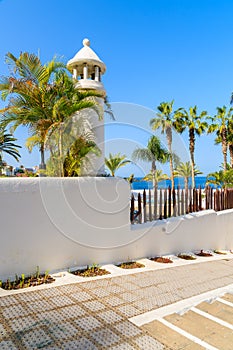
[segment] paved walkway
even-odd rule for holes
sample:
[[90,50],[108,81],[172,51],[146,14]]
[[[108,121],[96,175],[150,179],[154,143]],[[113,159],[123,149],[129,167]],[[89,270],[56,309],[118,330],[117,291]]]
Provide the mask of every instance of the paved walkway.
[[[148,323],[139,327],[128,319],[130,319],[155,310],[162,310],[166,306],[203,293],[233,284],[233,259],[228,259],[224,258],[219,260],[153,270],[114,277],[107,277],[91,281],[70,284],[0,297],[0,350],[21,349],[65,349],[70,350],[74,349],[89,350],[102,349],[119,350],[188,349],[205,349],[202,345],[195,347],[197,343],[190,344],[176,341],[166,343],[169,333],[165,331],[166,324],[159,324]],[[177,326],[178,322],[174,315],[163,316],[170,323]],[[233,330],[228,329],[227,341],[233,343]],[[221,346],[212,349],[229,349]],[[170,330],[170,336],[175,328]],[[186,332],[188,327],[184,326]]]

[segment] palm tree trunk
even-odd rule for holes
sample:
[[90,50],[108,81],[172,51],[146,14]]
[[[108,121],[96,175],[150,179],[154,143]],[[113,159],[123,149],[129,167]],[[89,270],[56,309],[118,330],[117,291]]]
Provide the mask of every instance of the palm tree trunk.
[[0,152],[0,177],[2,174],[2,156]]
[[192,188],[195,188],[195,162],[194,158],[195,142],[195,132],[193,128],[190,128],[189,131],[189,147],[191,163],[191,170],[192,184]]
[[155,191],[156,184],[155,175],[156,167],[155,160],[152,161],[152,166],[151,170],[152,174],[153,188]]
[[156,164],[154,159],[152,162],[152,165],[151,170],[154,171],[156,170]]
[[40,169],[46,169],[45,158],[45,154],[44,143],[42,143],[40,147],[41,160]]
[[63,159],[63,146],[62,148],[63,142],[62,143],[63,139],[63,133],[62,126],[60,126],[59,131],[59,139],[58,146],[59,152],[59,156],[60,176],[63,177],[64,177]]
[[170,126],[169,125],[166,129],[166,136],[167,140],[168,148],[170,155],[169,159],[170,167],[171,180],[172,190],[174,189],[174,170],[173,165],[172,148],[172,130]]
[[230,159],[230,163],[232,169],[233,167],[233,143],[231,144],[229,144]]
[[185,212],[189,211],[188,210],[189,201],[188,196],[189,192],[188,191],[188,177],[184,177],[185,185]]
[[224,173],[227,169],[227,129],[224,127],[222,131],[222,145],[223,161],[223,165]]

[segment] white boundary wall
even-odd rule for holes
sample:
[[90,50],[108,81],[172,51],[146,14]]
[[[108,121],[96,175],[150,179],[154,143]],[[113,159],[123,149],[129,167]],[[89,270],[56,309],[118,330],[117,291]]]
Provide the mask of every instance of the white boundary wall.
[[96,263],[100,264],[113,263],[157,255],[171,254],[202,249],[233,249],[233,209],[217,213],[212,210],[191,214],[182,217],[131,226],[129,220],[129,209],[130,189],[128,184],[125,180],[117,178],[98,178],[22,178],[0,179],[0,279],[10,278],[22,273],[26,274],[33,273],[38,265],[41,271],[49,270],[51,272],[84,265]]

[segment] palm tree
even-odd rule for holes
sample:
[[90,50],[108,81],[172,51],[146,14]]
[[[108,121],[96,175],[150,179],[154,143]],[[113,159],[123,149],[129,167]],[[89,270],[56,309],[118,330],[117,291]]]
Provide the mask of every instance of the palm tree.
[[172,134],[173,120],[174,122],[173,115],[173,106],[174,100],[170,102],[162,102],[157,108],[158,111],[155,118],[151,119],[150,124],[153,130],[157,130],[157,129],[161,128],[162,133],[165,133],[167,141],[169,156],[170,170],[171,176],[172,190],[174,187],[174,176],[173,172],[174,170],[172,153],[173,155],[172,148]]
[[[152,136],[149,140],[146,148],[139,148],[133,151],[132,158],[134,160],[140,160],[148,162],[151,162],[151,174],[155,173],[156,171],[156,162],[165,163],[168,161],[170,156],[166,149],[162,147],[161,143],[158,137],[154,136]],[[156,189],[157,187],[156,176],[152,176],[153,183],[153,187]]]
[[227,152],[228,144],[227,140],[228,138],[227,131],[227,127],[228,123],[232,120],[233,113],[233,109],[232,107],[227,110],[227,109],[226,105],[222,107],[217,107],[217,113],[214,117],[210,118],[212,123],[211,124],[208,129],[208,133],[211,133],[216,132],[217,137],[215,141],[222,144],[222,151],[223,157],[224,171],[228,170],[227,169]]
[[125,155],[120,155],[122,154],[118,153],[114,155],[110,153],[109,156],[109,158],[105,158],[105,163],[106,167],[110,170],[112,176],[114,177],[117,170],[122,167],[132,162],[129,160],[127,160]]
[[74,141],[69,150],[64,160],[63,166],[64,168],[64,176],[72,177],[73,176],[81,176],[82,166],[86,159],[87,162],[87,155],[91,153],[97,154],[98,156],[100,151],[96,145],[93,141],[89,141],[85,138],[81,136],[79,138]]
[[143,180],[148,181],[152,181],[153,183],[153,187],[155,191],[156,191],[158,187],[158,183],[164,180],[168,180],[169,178],[170,177],[166,174],[163,174],[162,170],[161,170],[155,169],[157,170],[152,171],[143,178]]
[[19,161],[20,156],[21,157],[17,148],[21,148],[21,146],[15,144],[14,141],[18,140],[12,136],[13,135],[5,132],[6,131],[1,130],[0,133],[0,151],[1,153],[4,152],[8,154],[18,161]]
[[0,85],[1,96],[4,101],[9,95],[14,96],[10,100],[8,106],[1,111],[2,116],[1,125],[5,127],[13,123],[13,131],[20,125],[29,126],[30,128],[34,128],[37,122],[37,136],[42,138],[39,142],[41,155],[41,167],[45,168],[44,153],[44,135],[46,127],[49,122],[46,113],[46,106],[48,102],[45,97],[52,83],[53,74],[58,71],[65,68],[65,66],[62,62],[58,62],[54,59],[46,65],[42,65],[40,60],[36,55],[25,52],[20,54],[19,58],[17,58],[11,53],[6,54],[6,61],[13,72],[10,76],[1,78]]
[[9,100],[8,106],[0,111],[2,115],[1,124],[4,128],[10,124],[14,130],[20,125],[28,126],[31,133],[31,137],[28,141],[29,149],[38,144],[41,155],[41,168],[45,168],[45,161],[44,157],[45,149],[45,144],[48,137],[48,134],[58,129],[62,130],[62,127],[65,119],[71,116],[76,112],[86,108],[96,108],[97,102],[89,98],[100,95],[93,91],[81,92],[76,89],[73,79],[66,73],[64,64],[53,59],[47,65],[43,65],[37,56],[27,53],[22,53],[18,59],[9,52],[7,55],[7,62],[12,66],[17,74],[9,77],[3,77],[0,81],[0,88],[2,100],[11,95],[14,97]]
[[[184,162],[186,163],[181,162],[176,168],[174,172],[174,176],[176,177],[180,177],[184,178],[185,184],[185,188],[186,194],[188,191],[188,182],[190,177],[192,177],[193,170],[192,168],[192,164],[189,162]],[[195,168],[194,169],[194,174],[195,176],[203,173],[198,170],[200,169]]]
[[197,112],[197,106],[193,106],[195,107],[190,107],[188,111],[182,108],[178,109],[175,113],[174,118],[175,119],[174,124],[175,129],[181,134],[185,129],[188,129],[189,135],[189,148],[191,163],[191,172],[192,184],[192,188],[195,188],[195,160],[194,156],[195,150],[195,135],[201,136],[208,127],[208,123],[203,119],[207,116],[207,111],[202,111],[199,115]]
[[230,165],[232,169],[233,167],[233,121],[231,120],[228,121],[227,135],[227,139],[228,147],[230,155]]
[[[101,112],[99,109],[99,104],[95,97],[99,97],[101,95],[94,91],[80,91],[76,89],[73,79],[63,72],[59,72],[55,76],[54,84],[51,90],[54,100],[52,100],[50,118],[51,124],[46,130],[45,145],[51,145],[50,140],[52,136],[58,134],[58,151],[60,159],[60,176],[63,176],[63,164],[66,153],[64,150],[65,143],[63,140],[65,132],[69,137],[74,130],[78,131],[78,135],[76,132],[76,137],[87,137],[88,142],[94,140],[90,140],[90,133],[94,139],[93,133],[91,129],[91,125],[87,118],[83,117],[80,113],[82,111],[90,108],[95,110],[99,117],[102,118]],[[71,137],[69,144],[71,147],[73,140]]]
[[2,153],[4,152],[9,155],[13,157],[15,160],[19,161],[20,156],[18,148],[21,148],[21,146],[17,145],[14,143],[17,139],[12,136],[12,134],[6,133],[6,131],[5,130],[1,130],[0,133],[0,170],[2,167],[2,161],[3,161],[2,157]]
[[221,170],[217,172],[209,173],[207,176],[207,180],[206,185],[213,184],[216,186],[219,186],[223,188],[232,188],[233,186],[233,169],[232,169],[224,171],[225,170]]

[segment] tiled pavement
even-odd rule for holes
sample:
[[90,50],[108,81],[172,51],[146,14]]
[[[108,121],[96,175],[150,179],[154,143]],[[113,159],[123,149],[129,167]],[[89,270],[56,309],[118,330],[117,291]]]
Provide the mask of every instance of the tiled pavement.
[[133,349],[138,350],[173,349],[164,345],[155,334],[150,334],[146,328],[138,327],[128,320],[130,318],[192,296],[225,286],[233,284],[233,259],[222,259],[220,260],[166,268],[137,273],[133,273],[116,277],[110,277],[54,287],[0,297],[0,350],[21,349],[64,349],[71,350],[76,349],[86,350],[103,349],[116,350]]

